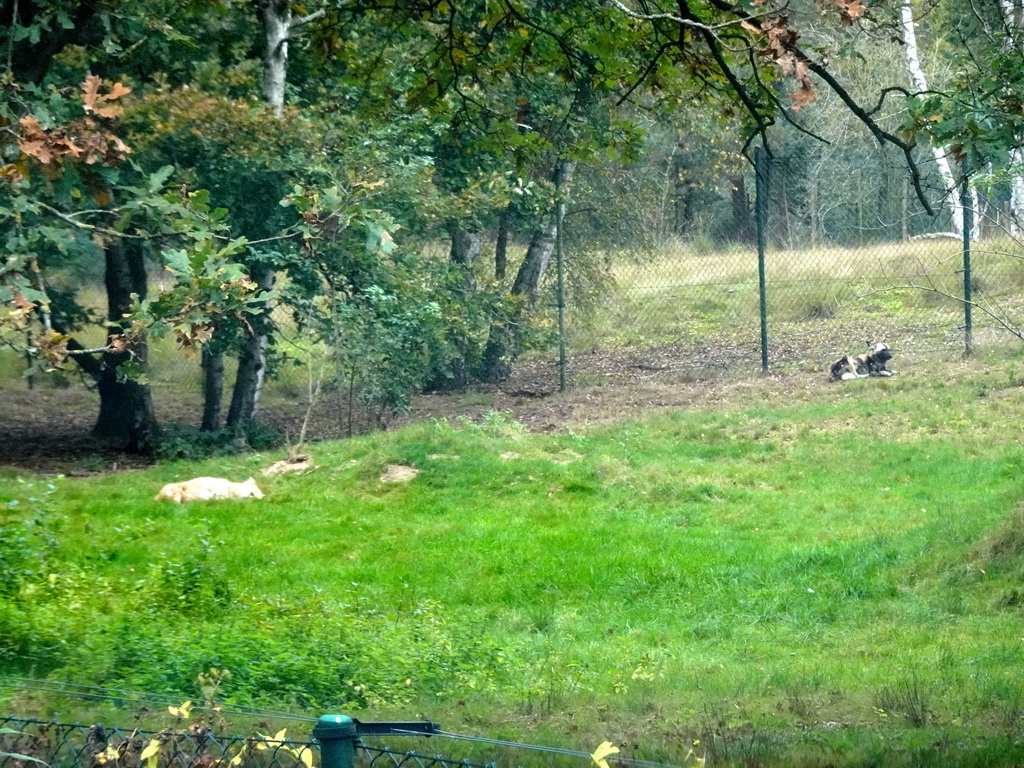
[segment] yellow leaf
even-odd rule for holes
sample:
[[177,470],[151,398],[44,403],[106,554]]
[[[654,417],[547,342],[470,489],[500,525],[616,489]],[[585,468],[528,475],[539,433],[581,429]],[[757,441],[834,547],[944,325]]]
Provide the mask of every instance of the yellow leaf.
[[157,768],[160,750],[162,745],[158,739],[154,738],[149,743],[140,756],[140,761],[147,761],[147,768]]
[[298,753],[298,758],[305,768],[313,768],[313,760],[312,751],[308,747],[303,749]]
[[607,741],[601,744],[591,756],[595,764],[601,768],[609,768],[606,758],[611,755],[618,754],[621,750],[611,742]]
[[168,711],[176,717],[186,719],[190,717],[190,712],[192,708],[191,701],[187,699],[180,707],[168,706]]

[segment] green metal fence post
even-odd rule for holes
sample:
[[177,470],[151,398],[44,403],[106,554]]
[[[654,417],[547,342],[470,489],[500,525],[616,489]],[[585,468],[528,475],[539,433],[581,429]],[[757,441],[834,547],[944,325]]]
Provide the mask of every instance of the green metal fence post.
[[341,715],[325,715],[320,717],[312,732],[313,738],[319,742],[321,753],[321,768],[354,768],[354,755],[357,738],[357,727],[355,722],[352,718]]
[[973,341],[972,312],[971,257],[971,236],[973,227],[972,204],[970,189],[970,173],[968,163],[966,159],[962,162],[962,174],[963,178],[960,193],[962,212],[963,240],[963,283],[964,305],[965,356],[970,357],[974,354]]
[[766,285],[765,250],[768,198],[768,159],[763,147],[759,146],[754,149],[755,181],[755,211],[758,264],[760,315],[761,368],[763,373],[767,373],[769,367],[768,354],[768,341]]

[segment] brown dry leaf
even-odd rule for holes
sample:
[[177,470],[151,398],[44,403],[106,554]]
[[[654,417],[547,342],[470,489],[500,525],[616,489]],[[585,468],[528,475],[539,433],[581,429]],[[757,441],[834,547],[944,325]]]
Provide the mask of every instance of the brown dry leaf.
[[37,119],[30,115],[27,115],[18,120],[26,139],[45,139],[46,133],[42,131],[41,126]]
[[101,80],[98,75],[88,75],[81,85],[83,93],[83,101],[87,112],[92,111],[98,96],[98,91]]
[[795,111],[815,101],[817,97],[812,83],[809,78],[804,78],[801,82],[800,88],[795,91],[792,96],[793,105],[792,108]]
[[112,352],[119,353],[124,353],[130,348],[132,339],[124,334],[114,334],[109,337],[108,342],[108,346]]
[[10,303],[16,308],[20,310],[34,310],[36,306],[34,302],[30,301],[21,292],[15,292],[13,297]]
[[107,118],[115,118],[123,112],[123,107],[116,105],[109,105],[102,107],[97,107],[93,110],[96,115]]
[[855,21],[863,16],[866,10],[866,6],[861,3],[860,0],[836,0],[838,5],[843,26],[852,26]]
[[101,106],[102,102],[112,102],[131,93],[131,88],[119,82],[112,84],[108,93],[100,94],[99,89],[102,84],[101,78],[90,74],[81,85],[83,96],[84,109],[86,113],[92,113],[107,118],[115,118],[123,112],[123,106],[111,103]]
[[49,149],[43,141],[35,140],[31,141],[19,140],[18,144],[21,151],[25,154],[35,158],[45,165],[49,163],[53,158]]

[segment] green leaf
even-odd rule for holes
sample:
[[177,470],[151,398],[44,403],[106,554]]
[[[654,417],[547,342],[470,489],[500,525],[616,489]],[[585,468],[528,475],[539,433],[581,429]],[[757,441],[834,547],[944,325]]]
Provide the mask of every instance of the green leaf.
[[149,192],[156,193],[162,190],[167,181],[174,172],[174,166],[167,164],[154,173],[150,175],[147,181],[147,188]]
[[190,278],[193,272],[188,253],[181,249],[171,249],[164,252],[165,256],[166,268],[177,277],[182,280]]

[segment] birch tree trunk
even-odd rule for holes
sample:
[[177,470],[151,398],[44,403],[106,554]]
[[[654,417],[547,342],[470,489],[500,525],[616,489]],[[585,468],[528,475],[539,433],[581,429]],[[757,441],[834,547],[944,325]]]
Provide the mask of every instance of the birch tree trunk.
[[1010,221],[1009,226],[1010,234],[1015,237],[1021,237],[1024,233],[1024,149],[1017,147],[1010,151],[1010,162],[1015,171],[1011,178]]
[[[289,37],[297,29],[324,15],[321,10],[293,20],[290,0],[257,0],[264,40],[262,96],[277,118],[282,117],[285,99]],[[272,307],[265,303],[261,314],[254,316],[240,354],[236,378],[226,424],[240,437],[244,436],[256,418],[266,370],[266,360],[272,326],[269,316]],[[271,267],[258,263],[250,264],[250,277],[262,289],[269,290],[275,282],[275,273]]]
[[472,270],[480,255],[482,246],[480,233],[466,228],[454,222],[448,225],[451,239],[450,252],[450,261],[455,264],[460,265],[464,271],[465,282],[467,290],[475,290],[476,286]]
[[[226,424],[240,438],[244,436],[256,418],[266,372],[266,364],[271,328],[270,307],[265,305],[262,312],[252,317],[251,330],[244,342],[239,358],[235,384]],[[269,290],[273,287],[275,276],[274,270],[269,266],[258,264],[250,268],[250,277],[257,285],[260,291]]]
[[[512,287],[512,294],[526,297],[528,305],[531,309],[537,300],[540,285],[550,263],[555,247],[558,229],[558,217],[556,212],[552,212],[546,223],[535,231]],[[559,158],[556,164],[554,174],[555,185],[560,195],[565,195],[571,186],[577,162],[566,158]]]
[[[914,20],[910,0],[903,0],[901,8],[901,24],[904,37],[904,48],[908,73],[915,88],[922,93],[929,90],[927,81],[920,59],[916,34],[916,24]],[[944,147],[933,145],[932,150],[936,164],[946,190],[945,196],[951,208],[952,214],[952,227],[958,236],[963,237],[963,209],[957,189],[957,184]],[[975,216],[971,239],[977,239],[979,217]],[[977,212],[977,196],[975,191],[971,189],[971,206]]]
[[[1011,180],[1010,223],[1009,229],[1012,236],[1017,237],[1024,235],[1024,148],[1017,146],[1010,151],[1010,163],[1013,169]],[[1016,49],[1017,55],[1024,55],[1024,47],[1021,43],[1020,36],[1022,21],[1022,9],[1012,0],[1000,0],[1000,6],[1004,23],[1008,32],[1005,44],[1008,48]],[[1015,138],[1019,141],[1023,138],[1019,136]]]
[[276,117],[281,117],[283,112],[287,71],[288,39],[291,22],[291,10],[288,0],[259,0],[260,17],[264,33],[264,43],[262,93],[264,101],[272,108]]

